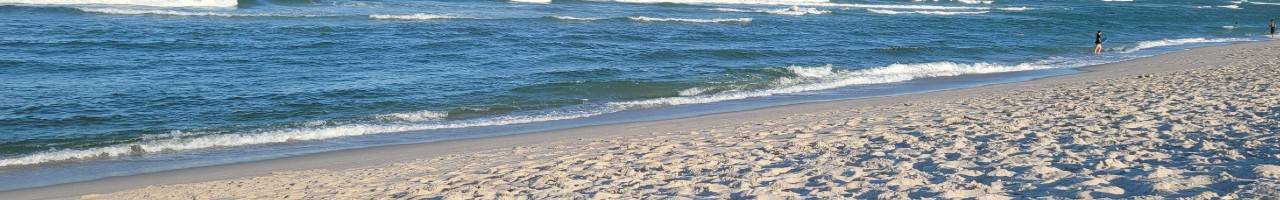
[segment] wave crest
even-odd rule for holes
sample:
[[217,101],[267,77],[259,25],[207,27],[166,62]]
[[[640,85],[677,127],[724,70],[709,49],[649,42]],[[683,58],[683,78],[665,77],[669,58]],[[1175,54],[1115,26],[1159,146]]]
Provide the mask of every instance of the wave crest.
[[610,106],[621,109],[707,103],[803,92],[831,89],[857,85],[875,84],[908,81],[921,78],[937,77],[1022,71],[1053,68],[1051,66],[1029,63],[1014,65],[1005,65],[986,63],[963,64],[951,62],[934,62],[917,64],[894,64],[882,67],[857,70],[840,70],[830,65],[811,67],[791,66],[784,69],[793,76],[779,78],[774,81],[771,88],[766,89],[743,91],[736,90],[704,95],[671,97],[643,100],[610,103]]
[[449,116],[447,112],[440,112],[427,110],[423,110],[423,111],[396,113],[378,115],[375,117],[382,120],[395,121],[404,121],[413,122],[432,121],[442,119]]
[[138,9],[116,8],[75,8],[79,11],[90,13],[106,14],[113,15],[157,15],[180,16],[191,16],[214,17],[329,17],[331,16],[317,15],[296,15],[286,14],[264,13],[242,13],[220,12],[194,11],[169,10],[153,9]]
[[894,15],[901,14],[914,14],[937,15],[967,15],[984,14],[989,12],[987,11],[908,11],[886,10],[868,8],[866,10],[873,13]]
[[787,8],[775,9],[754,9],[750,10],[746,9],[724,8],[716,8],[710,9],[714,11],[727,12],[757,13],[762,13],[784,15],[794,15],[794,16],[827,14],[832,12],[828,10],[823,10],[815,8],[802,7],[796,6],[792,6]]
[[403,15],[381,14],[373,14],[368,17],[372,19],[387,20],[424,20],[447,19],[452,19],[461,18],[456,16],[434,14],[420,13]]
[[[165,136],[172,136],[125,144],[85,149],[68,149],[43,152],[12,158],[0,159],[0,167],[23,166],[56,162],[141,155],[147,153],[192,150],[227,147],[308,141],[365,135],[430,130],[518,124],[579,118],[598,115],[616,111],[608,110],[598,111],[562,112],[528,115],[512,115],[489,118],[455,121],[442,123],[386,125],[364,124],[353,124],[325,127],[298,128],[251,133],[225,134],[215,134],[173,133]],[[414,119],[432,114],[409,113],[404,116],[392,116]],[[192,137],[194,135],[204,135]]]
[[238,0],[0,0],[0,4],[23,4],[46,5],[92,5],[96,4],[113,5],[130,5],[156,7],[236,7],[238,4]]
[[1137,45],[1122,50],[1123,53],[1133,53],[1145,49],[1161,47],[1200,43],[1215,43],[1234,42],[1251,41],[1253,40],[1242,38],[1215,38],[1211,39],[1201,38],[1182,38],[1180,39],[1167,39],[1148,41],[1142,41],[1135,44]]
[[697,23],[750,23],[752,20],[752,18],[725,18],[703,19],[679,18],[662,18],[639,16],[628,17],[628,18],[635,21],[646,22],[674,22]]

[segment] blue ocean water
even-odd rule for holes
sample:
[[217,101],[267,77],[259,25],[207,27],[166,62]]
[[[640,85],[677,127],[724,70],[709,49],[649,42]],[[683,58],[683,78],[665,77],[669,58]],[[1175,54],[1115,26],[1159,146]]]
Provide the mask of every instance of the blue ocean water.
[[[950,1],[740,0],[556,0],[549,2],[449,0],[0,0],[0,190],[188,167],[229,163],[351,148],[509,134],[595,124],[679,117],[792,103],[872,96],[980,85],[1068,73],[1071,68],[1136,58],[1197,46],[1265,39],[1267,20],[1280,16],[1280,1],[1214,1],[1202,0],[1070,1],[972,0]],[[1095,30],[1105,31],[1107,52],[1100,56],[1090,54]]]

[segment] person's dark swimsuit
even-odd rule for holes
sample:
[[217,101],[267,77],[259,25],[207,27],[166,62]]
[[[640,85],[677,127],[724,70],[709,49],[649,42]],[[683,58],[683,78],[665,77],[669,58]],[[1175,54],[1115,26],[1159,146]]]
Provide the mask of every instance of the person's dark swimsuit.
[[1102,34],[1098,34],[1095,39],[1095,44],[1102,44],[1101,35]]

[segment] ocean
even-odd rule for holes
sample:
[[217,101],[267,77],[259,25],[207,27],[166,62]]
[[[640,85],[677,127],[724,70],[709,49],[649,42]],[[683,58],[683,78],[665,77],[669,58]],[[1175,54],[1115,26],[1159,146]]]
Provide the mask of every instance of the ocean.
[[[346,149],[525,133],[601,124],[668,119],[789,104],[901,94],[1001,83],[1077,72],[1078,67],[1129,60],[1194,47],[1267,39],[1267,21],[1280,16],[1280,1],[1144,0],[1073,0],[1069,1],[973,0],[856,1],[836,0],[532,0],[510,1],[445,0],[0,0],[0,191],[175,169],[259,160]],[[1091,54],[1095,31],[1104,31],[1106,51],[1100,56]]]

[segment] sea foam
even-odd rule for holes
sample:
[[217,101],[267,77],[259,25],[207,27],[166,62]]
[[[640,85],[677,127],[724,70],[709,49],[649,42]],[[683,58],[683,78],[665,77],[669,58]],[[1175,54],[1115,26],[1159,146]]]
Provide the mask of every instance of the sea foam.
[[795,6],[790,7],[777,9],[747,9],[725,8],[716,8],[710,9],[714,11],[727,12],[757,13],[762,13],[784,15],[791,15],[795,16],[810,15],[827,14],[832,12],[828,10],[823,10],[815,8],[811,8]]
[[237,0],[0,0],[0,4],[25,4],[48,5],[90,5],[95,4],[118,5],[133,5],[155,7],[235,7],[239,4]]
[[[994,3],[994,0],[951,0],[953,1],[966,4],[990,4]],[[941,0],[939,0],[912,0],[918,2],[926,1],[930,1],[937,2]]]
[[559,20],[580,21],[592,21],[604,19],[606,18],[596,17],[584,17],[564,16],[550,16],[551,18]]
[[439,120],[444,118],[448,116],[448,112],[442,112],[426,110],[421,111],[409,112],[398,113],[394,113],[378,115],[374,117],[382,120],[395,121],[406,121],[413,122],[430,121]]
[[702,19],[680,18],[660,18],[654,17],[636,16],[628,17],[628,18],[635,21],[646,22],[674,22],[697,23],[748,23],[752,21],[752,18],[724,18]]
[[194,16],[217,17],[331,17],[324,15],[302,15],[273,13],[243,13],[225,12],[203,11],[166,10],[162,9],[141,9],[119,8],[75,8],[83,12],[116,15],[158,15],[181,16]]
[[1201,38],[1183,38],[1179,39],[1167,39],[1137,42],[1135,46],[1126,48],[1121,51],[1124,53],[1133,53],[1145,49],[1169,46],[1173,46],[1198,43],[1214,43],[1233,42],[1252,41],[1251,39],[1239,38],[1215,38],[1211,39]]
[[[830,65],[813,67],[790,66],[784,69],[794,76],[788,77],[783,77],[773,81],[772,87],[766,89],[752,90],[734,90],[710,94],[670,97],[642,100],[610,103],[610,106],[621,109],[643,108],[676,105],[709,103],[758,97],[831,89],[857,85],[888,83],[907,81],[922,78],[965,75],[966,74],[982,74],[1047,69],[1054,66],[1034,63],[1027,63],[1015,65],[1004,65],[989,63],[981,63],[965,64],[950,62],[935,62],[915,64],[895,64],[881,67],[856,70],[847,70],[837,69]],[[681,91],[682,95],[696,93]]]
[[[377,124],[353,124],[323,127],[297,128],[271,131],[227,134],[205,134],[179,133],[167,134],[168,137],[112,146],[83,149],[71,149],[48,151],[12,158],[0,159],[0,167],[22,166],[54,162],[120,157],[138,155],[157,152],[169,152],[216,148],[319,140],[354,136],[414,131],[518,124],[579,118],[592,116],[617,111],[611,110],[594,110],[596,111],[559,112],[525,115],[512,115],[478,119],[454,121],[440,123],[400,124],[381,125]],[[412,119],[424,119],[435,117],[431,114],[409,113],[404,115],[390,114],[391,118]]]
[[869,8],[865,10],[873,13],[894,15],[901,14],[914,14],[937,15],[969,15],[984,14],[989,12],[987,11],[930,11],[926,10],[904,11],[891,10],[873,9]]
[[897,9],[920,10],[988,10],[992,8],[986,7],[956,6],[917,5],[876,4],[835,3],[824,0],[590,0],[594,1],[628,3],[644,3],[648,4],[653,3],[693,4],[734,4],[757,5],[776,5],[799,6],[822,7],[868,8],[883,9]]
[[395,15],[391,14],[373,14],[368,17],[372,19],[387,20],[424,20],[447,19],[452,19],[461,18],[455,16],[434,14],[420,13],[414,14]]
[[548,4],[552,3],[552,0],[510,0],[510,2],[521,3],[531,3],[544,4]]
[[1280,5],[1280,3],[1264,2],[1248,1],[1244,1],[1251,4],[1260,5]]

